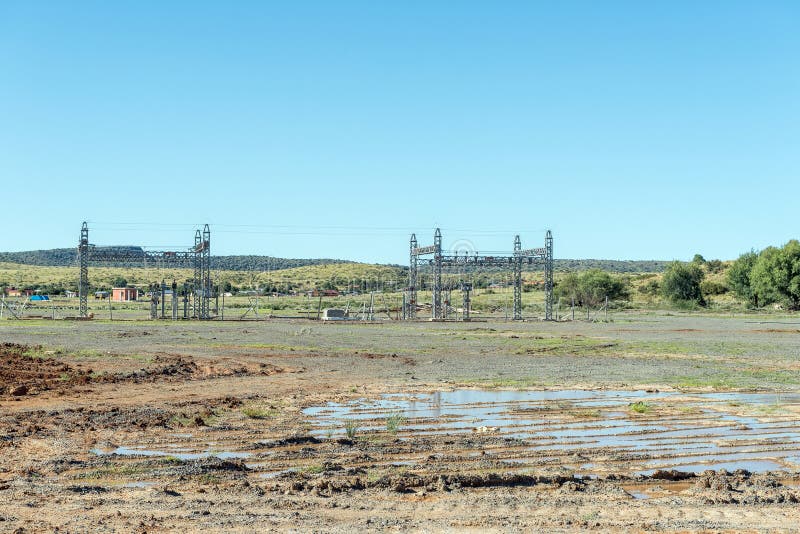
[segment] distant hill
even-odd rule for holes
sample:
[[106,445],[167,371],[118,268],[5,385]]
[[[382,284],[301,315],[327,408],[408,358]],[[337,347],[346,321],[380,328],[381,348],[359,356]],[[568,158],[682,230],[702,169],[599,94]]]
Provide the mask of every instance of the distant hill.
[[[213,256],[213,268],[222,270],[241,271],[263,271],[280,270],[307,266],[327,264],[354,263],[346,260],[330,259],[292,259],[253,255],[234,255],[230,256]],[[14,263],[39,266],[76,266],[76,248],[60,248],[58,249],[40,250],[16,252],[0,252],[0,262]],[[137,248],[135,247],[119,247],[123,248]]]
[[579,271],[593,269],[600,269],[605,271],[623,273],[652,273],[663,272],[671,262],[658,260],[611,260],[589,259],[556,259],[554,263],[555,269],[559,271]]
[[[347,260],[333,259],[291,259],[257,255],[213,256],[213,269],[234,271],[271,271],[318,265],[353,263]],[[626,273],[662,272],[670,262],[654,260],[638,260],[556,259],[555,269],[561,271],[576,271],[592,269],[600,269],[613,272]],[[56,249],[15,252],[0,252],[0,262],[14,263],[41,266],[76,266],[76,248],[60,248]]]
[[76,264],[76,248],[61,248],[57,249],[41,250],[15,252],[0,252],[0,261],[3,262],[42,266],[68,266]]

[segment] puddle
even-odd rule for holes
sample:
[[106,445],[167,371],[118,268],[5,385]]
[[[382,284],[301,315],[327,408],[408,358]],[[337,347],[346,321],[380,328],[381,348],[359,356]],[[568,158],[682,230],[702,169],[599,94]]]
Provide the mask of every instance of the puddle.
[[250,457],[253,453],[245,452],[236,452],[226,451],[216,452],[212,451],[198,452],[187,452],[150,450],[138,448],[131,448],[122,446],[112,450],[105,450],[97,448],[90,449],[90,453],[100,456],[134,456],[157,457],[170,457],[185,461],[214,457],[222,459],[242,459]]
[[292,469],[287,469],[285,470],[268,472],[260,473],[257,477],[264,479],[271,479],[276,478],[284,474],[290,473],[296,471]]
[[[696,472],[708,469],[746,469],[753,472],[788,469],[787,465],[800,465],[800,417],[785,410],[781,414],[751,413],[779,403],[783,408],[800,406],[800,394],[750,393],[694,393],[605,390],[506,391],[465,389],[421,394],[388,394],[376,399],[360,399],[346,403],[332,403],[302,410],[313,422],[312,433],[319,437],[342,437],[346,421],[356,421],[360,432],[385,432],[386,418],[399,413],[406,419],[398,435],[399,439],[445,434],[475,434],[475,439],[512,438],[522,441],[502,456],[509,462],[536,463],[549,455],[568,465],[567,456],[575,453],[600,455],[605,462],[593,461],[592,471],[598,472],[612,465],[616,471],[651,472],[657,469],[677,469]],[[636,414],[627,408],[639,400],[651,405],[654,411]],[[740,415],[743,406],[749,415]]]
[[[667,468],[683,472],[700,473],[707,470],[711,470],[716,471],[724,469],[730,472],[742,469],[752,472],[781,471],[787,470],[786,467],[774,461],[768,460],[749,460],[747,461],[719,462],[715,463],[705,463],[687,464],[671,465]],[[656,469],[638,471],[637,474],[648,476],[654,473]]]
[[125,488],[148,488],[156,485],[158,483],[154,481],[139,481],[127,483],[122,486]]

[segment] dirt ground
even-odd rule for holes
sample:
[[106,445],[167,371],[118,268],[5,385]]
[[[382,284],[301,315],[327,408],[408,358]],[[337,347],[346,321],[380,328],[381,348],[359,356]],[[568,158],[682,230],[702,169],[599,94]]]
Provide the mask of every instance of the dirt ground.
[[[410,531],[792,531],[800,529],[800,471],[793,469],[800,412],[790,396],[800,390],[800,321],[790,317],[652,315],[617,315],[611,323],[447,323],[323,324],[298,320],[220,323],[0,321],[0,532],[81,531]],[[692,448],[711,440],[726,447],[750,429],[743,424],[718,430],[721,416],[775,429],[771,438],[757,443],[758,452],[780,464],[781,469],[676,470],[665,467],[642,472],[639,463],[674,462],[688,454],[680,443],[668,451],[647,450],[632,456],[616,444],[541,448],[538,435],[516,435],[468,418],[398,419],[393,429],[388,412],[369,413],[369,402],[444,391],[529,391],[564,388],[674,395],[648,403],[597,410],[576,403],[540,401],[533,408],[513,403],[501,408],[517,418],[536,409],[535,432],[566,429],[556,441],[567,443],[572,429],[599,427],[613,419],[640,425],[624,437],[650,440],[644,429],[674,421],[691,434]],[[765,391],[779,400],[765,407],[696,396],[699,391]],[[338,406],[359,406],[365,403],[357,426],[348,419],[327,427],[323,416]],[[735,455],[752,454],[756,439],[735,442]]]

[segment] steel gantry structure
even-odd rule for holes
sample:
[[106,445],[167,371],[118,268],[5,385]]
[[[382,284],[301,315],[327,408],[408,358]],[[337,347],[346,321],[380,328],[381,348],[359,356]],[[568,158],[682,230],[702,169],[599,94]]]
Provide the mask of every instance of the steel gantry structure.
[[210,272],[211,257],[210,252],[210,229],[207,223],[202,230],[196,229],[194,246],[182,251],[157,251],[145,250],[140,247],[97,247],[89,242],[89,231],[87,223],[83,222],[78,246],[79,280],[78,286],[79,300],[79,317],[88,317],[89,264],[116,264],[148,266],[156,266],[189,267],[193,269],[193,278],[186,288],[192,303],[192,310],[185,309],[184,318],[211,319],[210,301],[213,293]]
[[[522,320],[522,271],[524,265],[540,265],[544,268],[545,320],[553,320],[553,238],[550,229],[546,232],[544,248],[522,249],[519,235],[515,236],[513,252],[488,255],[475,252],[444,254],[442,250],[442,233],[438,227],[435,231],[433,245],[419,247],[415,234],[411,234],[410,245],[409,281],[405,299],[404,314],[405,319],[416,319],[419,272],[420,265],[432,267],[433,273],[431,319],[440,320],[445,318],[442,296],[442,274],[443,268],[459,267],[464,268],[473,267],[477,268],[490,267],[510,268],[513,273],[513,320]],[[472,289],[471,285],[461,290],[466,292],[464,301],[469,302],[468,291]],[[468,318],[468,311],[463,315]]]

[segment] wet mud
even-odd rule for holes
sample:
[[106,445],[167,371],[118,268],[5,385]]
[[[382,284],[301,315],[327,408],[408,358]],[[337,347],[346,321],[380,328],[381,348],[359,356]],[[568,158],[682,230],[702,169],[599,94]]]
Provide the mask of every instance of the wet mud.
[[[133,532],[178,531],[492,531],[790,531],[800,524],[800,401],[797,392],[751,391],[681,391],[656,384],[646,387],[488,389],[413,378],[431,357],[363,357],[376,351],[287,352],[219,351],[197,341],[197,349],[168,347],[155,335],[140,336],[124,326],[113,339],[154,343],[143,357],[98,356],[28,344],[3,344],[0,408],[0,531],[18,532],[107,530]],[[460,362],[444,355],[433,362],[464,372]],[[23,385],[29,390],[14,396],[9,388]]]

